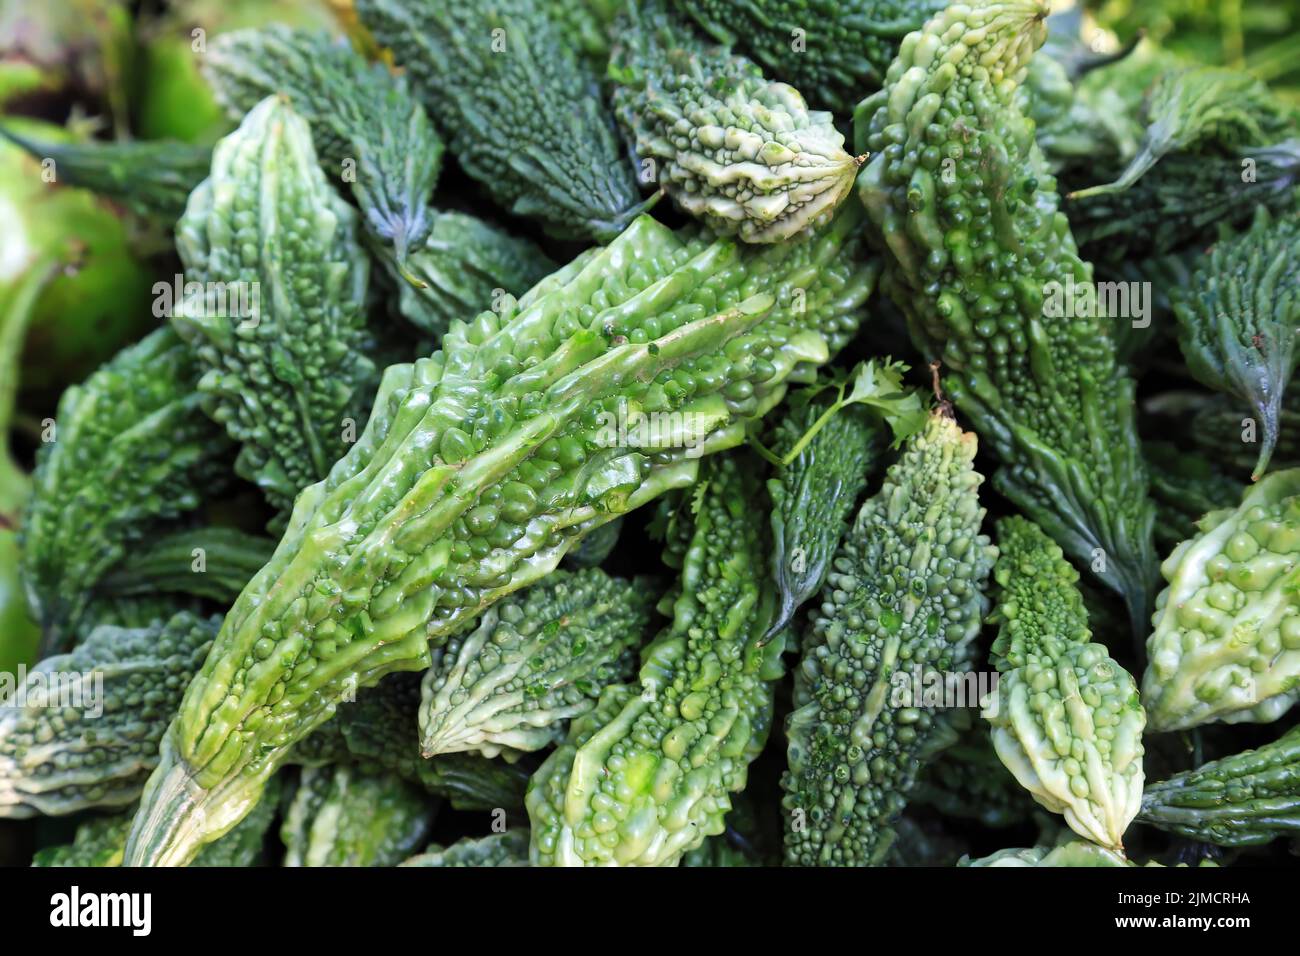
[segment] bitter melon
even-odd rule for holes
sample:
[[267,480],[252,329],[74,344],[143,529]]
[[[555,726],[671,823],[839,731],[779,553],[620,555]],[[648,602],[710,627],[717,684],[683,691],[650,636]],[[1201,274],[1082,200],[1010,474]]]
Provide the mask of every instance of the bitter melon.
[[563,739],[568,720],[591,710],[604,687],[630,678],[634,670],[634,656],[650,620],[655,597],[646,582],[612,578],[595,568],[576,573],[555,571],[540,583],[487,609],[474,630],[433,652],[432,664],[423,677],[419,722],[423,755],[470,751],[488,756],[539,750]]
[[609,75],[615,81],[614,108],[641,161],[644,181],[657,181],[679,206],[722,234],[738,234],[743,241],[760,243],[787,240],[828,221],[839,204],[847,197],[861,161],[848,154],[828,112],[809,111],[801,95],[791,85],[767,81],[755,65],[725,49],[702,42],[658,0],[628,0],[627,11],[617,28],[618,42],[611,55]]
[[921,767],[943,735],[934,709],[945,701],[926,699],[923,688],[969,671],[969,649],[987,604],[982,592],[996,552],[979,529],[985,513],[977,496],[982,477],[972,467],[978,444],[942,408],[933,412],[924,429],[908,441],[900,460],[888,469],[882,489],[863,505],[837,552],[803,648],[795,710],[787,720],[789,769],[782,780],[787,865],[865,866],[882,862],[892,839],[892,826]]
[[274,25],[260,29],[227,32],[216,37],[200,61],[217,99],[234,120],[242,117],[270,95],[286,96],[295,112],[307,121],[328,182],[349,185],[368,233],[392,248],[399,268],[404,267],[408,251],[420,247],[431,227],[427,206],[440,172],[443,144],[404,78],[377,64],[369,64],[343,41],[333,39],[327,34]]
[[207,527],[179,530],[155,536],[127,556],[118,568],[105,575],[97,588],[103,595],[111,597],[150,596],[160,592],[196,595],[227,605],[233,601],[252,577],[270,559],[275,543],[269,538],[226,527]]
[[234,603],[208,661],[187,692],[133,831],[127,862],[181,863],[235,822],[291,747],[327,719],[341,695],[393,671],[427,668],[430,651],[500,598],[545,576],[586,531],[695,478],[702,455],[740,443],[746,423],[778,403],[790,378],[807,381],[855,330],[875,271],[853,238],[861,213],[847,212],[808,241],[755,247],[673,231],[642,216],[608,247],[586,253],[515,302],[451,327],[434,356],[388,369],[364,434],[325,480],[302,491],[277,552]]
[[1142,733],[1146,720],[1133,678],[1110,657],[1104,644],[1092,643],[1085,606],[1077,585],[1079,575],[1043,530],[1021,516],[1003,518],[998,525],[999,558],[994,573],[999,592],[993,621],[1000,626],[991,653],[1001,679],[983,703],[997,756],[1036,801],[1050,811],[1063,814],[1071,830],[1101,846],[1121,850],[1123,834],[1138,811],[1144,782]]
[[448,136],[449,146],[463,169],[482,184],[502,207],[518,215],[537,217],[548,232],[561,237],[611,241],[634,217],[641,206],[632,169],[621,154],[612,118],[604,106],[593,65],[580,54],[577,36],[549,14],[544,0],[357,0],[355,7],[362,23],[411,78],[412,89]]
[[1151,492],[1157,508],[1156,534],[1158,543],[1168,552],[1178,544],[1197,535],[1196,522],[1208,513],[1232,506],[1241,498],[1242,483],[1223,473],[1207,458],[1192,452],[1183,451],[1174,442],[1144,441],[1143,450],[1151,477]]
[[1280,718],[1300,696],[1300,568],[1300,468],[1275,472],[1247,488],[1238,506],[1206,514],[1197,524],[1199,534],[1175,548],[1160,567],[1168,585],[1158,597],[1152,633],[1147,642],[1148,664],[1141,690],[1153,730],[1180,730],[1213,720],[1269,722]]
[[1153,518],[1134,422],[1134,383],[1117,363],[1113,342],[1097,304],[1074,309],[1075,286],[1091,290],[1092,268],[1078,257],[1066,218],[1057,211],[1056,185],[1015,98],[1032,54],[1045,38],[1046,0],[983,0],[950,6],[904,40],[883,90],[864,101],[857,113],[858,135],[873,155],[858,181],[858,192],[895,267],[886,271],[892,297],[906,315],[913,339],[926,358],[942,360],[947,393],[1001,460],[993,485],[1126,600],[1135,634],[1145,629],[1154,577]]
[[[672,536],[664,558],[681,567],[681,580],[660,606],[674,621],[644,651],[638,686],[616,685],[606,689],[596,708],[573,722],[568,740],[533,775],[526,798],[531,827],[530,861],[539,866],[603,865],[672,866],[707,837],[722,833],[732,794],[745,788],[749,765],[763,747],[770,730],[773,702],[772,681],[781,676],[782,637],[761,644],[775,607],[772,592],[763,586],[768,549],[767,518],[752,460],[726,455],[707,467],[688,514],[677,514],[682,527]],[[684,555],[670,543],[690,534]]]
[[219,626],[220,618],[203,619],[183,611],[165,622],[138,629],[99,626],[69,653],[46,658],[16,681],[8,673],[0,677],[0,819],[69,814],[88,808],[123,806],[135,801],[158,758],[158,745],[190,678],[194,675]]
[[287,510],[300,489],[324,477],[356,432],[376,374],[370,359],[361,353],[368,262],[355,240],[355,213],[332,189],[318,167],[307,124],[282,100],[270,97],[254,107],[237,130],[216,145],[210,177],[196,189],[177,227],[177,247],[186,268],[187,285],[198,282],[201,295],[187,296],[171,317],[174,326],[206,370],[198,385],[206,409],[241,445],[235,471],[261,487],[274,507]]
[[67,650],[78,633],[95,585],[140,541],[169,520],[195,508],[226,481],[231,446],[218,426],[203,413],[196,385],[201,369],[173,331],[163,327],[120,353],[81,384],[67,388],[45,433],[50,440],[39,449],[31,497],[24,516],[20,538],[24,585],[33,619],[42,624],[42,654]]
[[517,828],[479,838],[464,838],[446,847],[434,843],[422,853],[411,857],[400,863],[405,867],[515,867],[528,865],[528,832]]

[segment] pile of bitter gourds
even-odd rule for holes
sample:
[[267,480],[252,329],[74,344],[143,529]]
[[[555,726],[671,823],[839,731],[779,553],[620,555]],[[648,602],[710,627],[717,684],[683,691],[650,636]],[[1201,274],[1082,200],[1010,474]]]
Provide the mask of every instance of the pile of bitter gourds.
[[[231,125],[217,143],[14,140],[59,171],[50,188],[94,190],[172,238],[157,262],[184,277],[156,329],[62,393],[25,476],[27,445],[5,446],[6,527],[16,528],[22,600],[41,633],[41,660],[0,686],[0,818],[71,817],[75,839],[36,847],[36,865],[535,866],[602,865],[1107,865],[1285,856],[1299,828],[1300,582],[1300,396],[1289,391],[1300,324],[1300,133],[1296,109],[1248,74],[1184,61],[1149,42],[1101,50],[1043,0],[941,2],[633,0],[357,0],[341,35],[270,26],[215,36],[199,66]],[[6,443],[27,297],[15,295],[0,315]],[[780,790],[749,787],[761,765]]]

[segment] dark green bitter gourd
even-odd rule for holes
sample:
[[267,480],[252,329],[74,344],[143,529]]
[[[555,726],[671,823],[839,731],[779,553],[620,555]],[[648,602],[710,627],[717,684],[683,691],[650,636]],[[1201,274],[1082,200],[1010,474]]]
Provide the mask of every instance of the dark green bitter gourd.
[[407,255],[425,241],[431,227],[428,204],[440,171],[443,144],[403,77],[396,76],[380,64],[369,64],[345,42],[321,32],[302,31],[274,25],[260,29],[228,32],[216,37],[200,63],[218,101],[234,119],[240,119],[268,96],[285,95],[296,113],[307,121],[328,183],[349,185],[361,211],[366,232],[392,248],[399,272],[404,269]]
[[1190,839],[1231,847],[1259,845],[1300,832],[1300,726],[1270,744],[1213,761],[1147,787],[1137,820]]
[[876,271],[857,243],[861,212],[846,212],[808,241],[753,247],[688,231],[680,235],[643,216],[608,247],[587,252],[516,301],[451,327],[434,356],[387,369],[366,430],[325,480],[302,491],[277,552],[235,602],[207,661],[187,692],[133,832],[128,863],[181,863],[241,817],[265,780],[295,744],[326,720],[343,696],[394,671],[425,669],[431,652],[499,599],[540,579],[590,530],[695,478],[702,456],[741,443],[747,423],[778,404],[790,380],[807,382],[853,333]]
[[619,146],[611,115],[604,106],[595,69],[580,53],[578,37],[553,16],[541,0],[358,0],[355,7],[362,23],[408,74],[413,90],[444,131],[462,169],[479,181],[504,210],[538,219],[548,232],[560,237],[610,241],[631,221],[641,206],[634,175]]
[[787,84],[768,81],[754,63],[694,37],[689,24],[675,17],[659,0],[629,0],[626,14],[616,27],[618,39],[609,65],[615,111],[640,160],[645,181],[657,181],[682,209],[704,221],[719,234],[738,234],[743,241],[760,243],[787,240],[828,221],[849,193],[861,160],[848,154],[828,112],[809,111],[798,91]]
[[437,807],[421,788],[392,773],[369,773],[347,765],[322,768],[303,768],[298,786],[281,827],[281,838],[286,848],[284,867],[394,866],[411,855],[426,839]]
[[822,605],[814,608],[797,677],[796,708],[786,720],[789,768],[782,780],[786,865],[864,866],[882,863],[893,839],[892,827],[924,762],[950,735],[930,705],[907,688],[934,673],[960,675],[970,669],[970,647],[988,603],[982,592],[996,553],[979,529],[985,513],[977,497],[982,478],[972,467],[977,447],[975,435],[963,432],[946,409],[933,411],[924,429],[909,440],[900,459],[887,471],[882,489],[863,505],[836,553],[822,593]]
[[990,621],[1000,626],[990,655],[1001,676],[996,690],[986,698],[983,712],[992,729],[992,742],[1000,760],[1037,802],[1053,813],[1062,813],[1071,830],[1101,846],[1123,851],[1123,834],[1138,811],[1144,778],[1142,734],[1146,719],[1134,679],[1110,657],[1105,646],[1094,642],[1076,571],[1065,559],[1062,551],[1040,528],[1019,515],[998,522],[997,607]]
[[1258,420],[1261,431],[1259,454],[1251,479],[1258,480],[1266,470],[1278,438],[1284,390],[1300,359],[1295,342],[1300,319],[1300,217],[1292,215],[1276,220],[1265,207],[1258,207],[1251,229],[1237,236],[1221,240],[1199,261],[1190,287],[1174,292],[1174,309],[1179,324],[1179,342],[1189,370],[1203,384],[1241,399]]
[[1151,492],[1157,508],[1156,538],[1164,551],[1169,552],[1182,541],[1197,536],[1196,522],[1208,513],[1233,506],[1241,498],[1242,482],[1220,471],[1210,459],[1193,451],[1184,451],[1174,442],[1144,441],[1143,451],[1151,477]]
[[1023,824],[1032,819],[1034,804],[1030,796],[1000,761],[994,749],[986,726],[981,722],[961,731],[957,740],[922,771],[910,799],[911,804],[932,807],[946,819],[974,821],[985,827],[1002,828]]
[[164,327],[118,354],[81,384],[68,387],[61,399],[46,442],[38,451],[32,494],[24,515],[20,539],[23,579],[32,616],[43,628],[42,654],[66,650],[84,629],[80,625],[97,583],[143,540],[175,518],[196,508],[227,479],[231,446],[222,431],[202,411],[196,386],[202,369],[174,331]]
[[634,670],[635,654],[646,632],[656,598],[647,581],[612,578],[595,568],[575,573],[556,570],[538,584],[485,610],[476,628],[433,652],[432,664],[424,676],[419,722],[423,755],[469,751],[491,757],[539,750],[563,739],[568,721],[592,709],[605,686],[629,680]]
[[[673,621],[644,651],[638,686],[616,685],[607,688],[596,708],[573,722],[568,739],[532,777],[526,800],[531,826],[530,861],[540,866],[669,866],[710,837],[722,833],[733,795],[746,787],[749,765],[765,745],[772,721],[773,682],[782,675],[782,638],[762,644],[775,604],[765,580],[770,541],[754,460],[732,454],[712,460],[686,514],[676,517],[682,528],[671,539],[664,559],[681,568],[679,583],[660,605]],[[684,553],[671,542],[689,534]]]
[[110,597],[148,597],[160,592],[193,595],[227,605],[235,599],[253,576],[269,559],[276,545],[272,539],[226,527],[205,527],[179,530],[155,536],[127,555],[119,567],[105,575],[98,588],[103,595]]
[[[206,370],[198,385],[206,409],[241,446],[235,471],[260,486],[273,506],[287,511],[300,489],[324,477],[355,435],[376,375],[371,361],[362,352],[367,261],[355,238],[356,214],[333,190],[318,167],[307,124],[281,99],[269,96],[247,115],[240,127],[216,146],[210,177],[196,189],[177,228],[177,247],[186,268],[187,285],[196,281],[204,291],[178,305],[171,322]],[[213,292],[224,289],[224,303]]]
[[189,681],[198,668],[220,624],[220,617],[205,619],[182,612],[165,621],[137,629],[99,626],[69,653],[46,658],[26,673],[23,682],[0,681],[0,819],[67,814],[94,807],[118,807],[135,802],[158,758],[158,745]]
[[1099,308],[1073,308],[1075,286],[1091,289],[1092,268],[1078,257],[1066,218],[1057,211],[1055,183],[1033,138],[1034,124],[1021,113],[1015,98],[1033,52],[1045,40],[1047,4],[1041,0],[984,0],[949,7],[904,41],[883,89],[859,106],[858,133],[873,154],[857,183],[877,236],[894,261],[889,288],[925,358],[942,360],[948,395],[1002,462],[993,485],[1125,599],[1135,633],[1145,630],[1156,566],[1147,480],[1135,429],[1134,384],[1117,361],[1112,338]]
[[446,847],[433,843],[422,853],[408,858],[399,865],[406,867],[516,867],[528,865],[528,831],[521,829],[510,829],[503,832],[477,838],[466,837]]
[[946,0],[726,0],[675,0],[675,6],[685,11],[719,42],[737,46],[770,72],[800,89],[816,106],[837,111],[851,110],[861,98],[879,88],[903,38],[946,5]]

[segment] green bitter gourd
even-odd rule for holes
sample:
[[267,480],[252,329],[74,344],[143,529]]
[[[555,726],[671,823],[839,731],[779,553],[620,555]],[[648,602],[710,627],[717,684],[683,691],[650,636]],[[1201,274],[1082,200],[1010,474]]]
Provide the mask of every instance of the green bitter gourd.
[[786,862],[790,865],[866,866],[882,862],[892,840],[892,826],[922,765],[945,735],[932,705],[918,693],[931,674],[961,674],[969,670],[970,648],[986,606],[983,588],[996,553],[979,529],[985,513],[977,496],[982,477],[972,467],[978,443],[942,408],[933,412],[924,429],[909,440],[899,461],[888,469],[882,489],[862,506],[838,550],[822,593],[822,605],[813,611],[799,669],[796,708],[787,719],[789,768],[782,780]]
[[646,582],[612,578],[595,568],[575,573],[556,570],[536,585],[485,610],[473,632],[452,638],[447,645],[434,651],[431,665],[423,679],[419,723],[423,755],[470,751],[490,757],[540,750],[563,739],[568,721],[592,709],[605,686],[630,679],[634,670],[634,658],[650,620],[655,597]]
[[521,829],[509,829],[503,832],[477,838],[465,837],[448,846],[433,844],[422,853],[408,858],[399,865],[406,867],[515,867],[528,865],[528,832]]
[[693,483],[701,456],[740,443],[746,423],[778,403],[790,378],[805,381],[852,335],[876,273],[853,237],[861,213],[846,212],[806,242],[749,247],[689,231],[681,236],[642,216],[608,247],[589,251],[504,308],[452,326],[435,356],[387,370],[365,432],[326,480],[302,491],[277,552],[233,605],[208,660],[186,694],[134,829],[127,862],[181,862],[235,821],[292,746],[325,720],[346,690],[374,683],[387,672],[427,668],[430,650],[497,600],[545,576],[585,532],[674,488]]
[[155,536],[125,557],[119,567],[105,575],[98,587],[101,594],[110,597],[147,597],[161,592],[195,595],[227,605],[236,598],[256,572],[269,560],[276,543],[269,538],[226,527],[203,527],[192,529],[183,529]]

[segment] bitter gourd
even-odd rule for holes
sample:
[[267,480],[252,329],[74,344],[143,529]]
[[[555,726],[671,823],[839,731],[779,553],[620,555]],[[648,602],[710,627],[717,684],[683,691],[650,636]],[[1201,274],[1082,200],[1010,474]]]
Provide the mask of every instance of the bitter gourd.
[[718,42],[738,46],[770,71],[805,92],[812,103],[836,111],[851,109],[863,96],[879,88],[903,38],[946,5],[946,0],[691,0],[676,0],[676,5],[687,12]]
[[159,592],[188,594],[210,599],[226,605],[233,601],[252,577],[269,559],[276,544],[269,538],[226,527],[206,527],[193,529],[183,529],[154,537],[126,557],[118,568],[106,574],[99,585],[99,591],[105,596],[149,596]]
[[[483,220],[459,212],[433,210],[431,234],[409,255],[403,271],[415,282],[403,281],[398,285],[398,312],[419,330],[440,340],[452,321],[492,307],[502,294],[520,295],[557,267],[533,242],[510,234]],[[385,251],[383,260],[393,272],[400,272],[395,256]]]
[[[177,227],[177,247],[186,268],[187,283],[200,282],[203,296],[188,296],[172,316],[172,323],[206,371],[198,385],[206,409],[241,445],[235,471],[261,487],[274,507],[285,510],[302,488],[323,477],[348,446],[349,432],[355,435],[375,373],[370,359],[361,353],[368,262],[355,240],[355,213],[332,189],[318,167],[307,124],[282,100],[270,97],[254,107],[237,130],[216,145],[210,177],[196,189]],[[232,294],[242,302],[248,308],[229,308]],[[217,302],[216,287],[226,290],[226,303]]]
[[998,522],[999,557],[994,573],[999,592],[993,621],[1000,626],[991,654],[1000,676],[997,688],[985,699],[984,714],[991,724],[993,745],[1001,761],[1042,807],[1063,815],[1071,830],[1101,846],[1123,850],[1122,834],[1138,811],[1144,782],[1142,733],[1146,720],[1133,678],[1109,656],[1104,645],[1092,643],[1085,606],[1078,588],[1079,573],[1066,561],[1061,550],[1040,528],[1021,516],[1011,516]]
[[338,763],[353,763],[370,773],[391,772],[420,785],[431,795],[445,798],[454,809],[472,811],[504,810],[508,813],[521,813],[529,769],[470,754],[452,753],[425,759],[420,754],[417,718],[421,700],[420,674],[398,673],[385,678],[377,686],[357,692],[355,701],[341,704],[333,718],[294,748],[288,761],[306,766],[320,767]]
[[1300,831],[1300,728],[1294,728],[1278,740],[1261,747],[1215,760],[1147,787],[1138,820],[1191,839],[1230,847],[1259,845]]
[[39,448],[31,498],[24,514],[20,538],[24,584],[32,617],[42,625],[42,654],[67,650],[77,633],[96,584],[138,542],[165,522],[197,507],[226,481],[231,444],[202,411],[196,387],[200,367],[173,331],[163,327],[117,355],[83,382],[65,390],[47,434],[52,439]]
[[1078,840],[1055,847],[1039,846],[1031,848],[1008,848],[979,859],[964,859],[957,865],[968,867],[1131,867],[1136,865],[1114,850],[1086,841]]
[[1272,473],[1246,490],[1238,506],[1206,514],[1197,524],[1200,534],[1175,548],[1160,567],[1168,585],[1158,597],[1152,633],[1147,642],[1148,664],[1141,690],[1153,730],[1180,730],[1213,720],[1269,722],[1278,719],[1300,696],[1300,593],[1297,589],[1297,557],[1300,553],[1300,468]]
[[934,761],[922,770],[909,803],[935,808],[946,819],[969,819],[989,828],[1003,828],[1022,824],[1032,819],[1034,804],[1029,795],[1003,765],[994,749],[986,726],[982,722],[961,733],[956,742],[943,750]]
[[304,768],[295,794],[281,828],[281,838],[286,847],[284,867],[357,866],[395,866],[410,855],[426,840],[436,806],[421,789],[394,774],[367,774],[347,765],[330,768]]
[[657,0],[628,0],[626,12],[617,29],[618,42],[612,53],[608,72],[615,83],[613,107],[644,168],[682,209],[706,222],[719,234],[738,234],[745,242],[775,242],[789,239],[829,220],[837,206],[847,197],[861,161],[843,151],[844,137],[835,129],[830,113],[808,110],[801,95],[791,85],[767,81],[755,65],[723,48],[712,46],[692,36],[689,24],[678,19]]
[[220,618],[204,619],[182,612],[166,622],[139,629],[98,627],[70,653],[47,657],[15,682],[10,675],[0,675],[0,819],[69,814],[86,808],[123,806],[135,801],[158,758],[158,744],[188,682],[198,668],[219,625]]
[[[1212,461],[1228,476],[1239,479],[1239,484],[1247,483],[1258,456],[1257,446],[1261,437],[1258,423],[1234,397],[1197,391],[1171,391],[1154,396],[1144,402],[1144,411],[1150,413],[1155,426],[1191,453]],[[1284,392],[1279,413],[1279,434],[1272,462],[1278,469],[1300,466],[1300,390],[1292,389]]]
[[1189,370],[1204,385],[1231,394],[1247,404],[1259,419],[1263,434],[1252,480],[1258,480],[1267,468],[1278,438],[1283,394],[1300,358],[1294,346],[1300,319],[1300,217],[1293,215],[1274,220],[1265,207],[1259,207],[1250,230],[1217,243],[1199,263],[1190,287],[1174,293],[1174,309],[1179,324],[1179,343]]
[[634,671],[634,656],[650,620],[654,600],[646,582],[612,578],[595,568],[575,573],[555,571],[540,583],[487,609],[474,630],[433,652],[432,664],[423,677],[419,723],[423,755],[470,751],[488,756],[540,750],[563,739],[568,720],[592,709],[604,686],[629,679]]
[[561,237],[610,241],[632,220],[640,206],[632,168],[621,155],[612,119],[602,101],[595,71],[580,53],[576,36],[550,15],[541,0],[360,0],[354,5],[363,24],[407,72],[416,95],[447,134],[450,147],[463,169],[482,184],[502,207],[518,215],[537,217],[548,232]]
[[78,826],[72,843],[47,847],[36,853],[31,864],[35,867],[112,867],[121,865],[123,851],[131,820],[130,812],[93,817]]
[[[568,739],[532,777],[526,799],[531,826],[530,860],[535,865],[675,865],[707,837],[722,833],[732,794],[745,788],[749,764],[763,748],[770,730],[773,702],[772,681],[782,675],[780,635],[765,646],[761,644],[774,608],[773,594],[763,586],[768,549],[767,516],[760,505],[762,489],[752,462],[736,455],[712,460],[688,514],[679,513],[677,520],[691,529],[671,536],[665,559],[681,566],[681,580],[660,606],[674,621],[644,650],[639,687],[618,684],[605,689],[596,708],[573,722]],[[688,533],[689,542],[683,555],[671,542]]]
[[187,693],[133,832],[128,862],[181,862],[232,824],[291,747],[325,720],[348,687],[367,686],[391,671],[427,668],[430,643],[440,644],[497,600],[542,578],[588,530],[695,478],[702,455],[740,443],[746,423],[778,403],[791,376],[806,381],[852,334],[875,273],[853,237],[861,215],[848,208],[830,226],[805,242],[753,247],[688,231],[683,237],[642,216],[608,247],[586,253],[515,302],[452,326],[435,356],[387,369],[366,430],[326,480],[302,491],[277,552],[234,604],[206,663]]
[[436,844],[431,845],[422,853],[407,859],[400,864],[405,867],[515,867],[528,865],[528,835],[526,830],[512,829],[478,838],[464,838],[446,847]]
[[942,359],[948,395],[1002,461],[993,485],[1126,599],[1135,633],[1146,626],[1155,564],[1152,540],[1153,514],[1134,424],[1134,383],[1116,361],[1114,344],[1096,308],[1065,309],[1067,289],[1091,287],[1091,268],[1078,257],[1065,217],[1058,212],[1055,183],[1015,98],[1032,53],[1046,37],[1044,0],[985,0],[952,5],[905,39],[883,90],[864,101],[857,113],[858,135],[873,154],[858,181],[859,194],[896,267],[886,272],[892,297],[906,315],[912,336],[925,357]]
[[174,223],[184,210],[189,193],[206,177],[210,164],[211,149],[204,146],[172,141],[154,141],[58,143],[37,141],[0,128],[0,135],[27,151],[34,159],[51,162],[52,182],[82,187],[121,203],[141,215]]
[[564,563],[575,568],[585,568],[599,566],[613,550],[619,539],[623,522],[622,518],[615,519],[595,529],[581,540],[577,545],[565,555]]
[[1143,441],[1143,451],[1151,476],[1151,492],[1157,508],[1156,539],[1167,552],[1180,543],[1195,536],[1197,521],[1208,513],[1232,506],[1240,499],[1242,483],[1221,472],[1206,458],[1191,452],[1184,452],[1173,442]]
[[789,767],[782,780],[787,865],[865,866],[882,862],[892,839],[892,824],[940,734],[934,706],[923,697],[921,684],[934,674],[959,675],[970,669],[969,644],[976,635],[987,603],[982,591],[996,553],[979,529],[985,513],[977,496],[982,477],[972,467],[978,443],[943,408],[933,411],[924,429],[909,440],[900,459],[887,470],[882,489],[862,506],[837,552],[818,607],[812,613],[798,676],[802,686],[786,725]]
[[419,247],[430,231],[428,204],[440,171],[443,144],[403,77],[394,75],[381,65],[368,63],[344,41],[335,40],[327,34],[274,25],[260,29],[226,32],[215,38],[200,62],[217,99],[233,119],[240,119],[270,95],[287,96],[295,112],[310,124],[313,139],[329,183],[349,183],[368,232],[392,248],[400,270],[409,251]]

